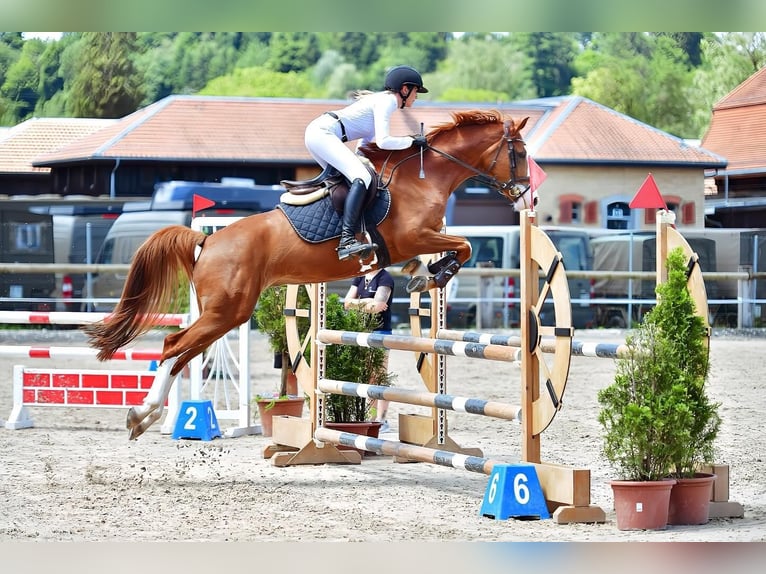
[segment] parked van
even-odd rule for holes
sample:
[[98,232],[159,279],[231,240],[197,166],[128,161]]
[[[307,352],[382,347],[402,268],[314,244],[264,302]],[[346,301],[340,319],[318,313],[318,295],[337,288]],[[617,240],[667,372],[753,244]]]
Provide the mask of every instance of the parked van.
[[[58,205],[45,208],[52,216],[54,242],[55,262],[62,264],[86,264],[95,263],[97,254],[110,228],[121,212],[125,201],[115,201],[107,203],[96,202],[92,205]],[[92,277],[85,273],[70,273],[56,273],[56,288],[53,296],[58,299],[69,299],[73,301],[57,303],[56,309],[60,311],[86,311],[89,307],[82,302],[83,297],[89,297],[91,293]]]
[[[6,263],[24,263],[31,264],[54,263],[53,223],[52,216],[21,209],[13,209],[4,205],[0,211],[0,261]],[[0,309],[9,310],[52,310],[51,300],[55,287],[55,277],[53,273],[0,273],[0,298],[6,299],[0,302]],[[29,299],[41,299],[41,301],[29,301]]]
[[[479,323],[482,328],[519,327],[519,277],[503,277],[483,278],[458,274],[450,281],[455,282],[448,296],[448,324],[462,327],[476,324],[476,314],[480,312]],[[463,268],[475,268],[482,267],[508,269],[520,269],[520,231],[518,226],[447,226],[447,233],[466,237],[472,246],[472,255]],[[564,269],[569,270],[588,270],[592,268],[592,260],[589,236],[585,230],[573,227],[559,226],[541,226],[563,257]],[[569,279],[573,327],[578,328],[590,328],[594,320],[594,312],[588,301],[591,295],[591,287],[589,279]],[[545,324],[555,324],[552,302],[541,307],[541,321]],[[480,301],[481,293],[491,292],[491,301]],[[490,289],[481,286],[482,281],[491,283]]]
[[[215,216],[245,216],[270,210],[277,205],[284,188],[277,185],[272,186],[256,185],[250,180],[236,180],[226,179],[221,183],[174,181],[159,184],[150,202],[133,202],[126,205],[107,233],[96,259],[97,264],[129,264],[138,247],[154,232],[171,225],[190,225],[195,195],[215,202],[214,206],[196,211],[196,217]],[[110,312],[121,295],[126,273],[100,273],[93,278],[94,309],[101,312]]]
[[[656,282],[656,274],[650,279],[597,279],[593,288],[595,298],[611,298],[624,300],[613,304],[597,304],[597,326],[620,328],[630,327],[631,321],[640,322],[647,311],[654,306]],[[602,236],[591,238],[593,253],[593,269],[601,271],[639,271],[656,272],[656,234],[649,232],[637,232]],[[704,272],[717,270],[716,241],[710,238],[684,235],[691,248],[699,257],[700,269]],[[716,299],[718,295],[716,282],[706,282],[707,299]],[[629,306],[624,299],[644,300]]]

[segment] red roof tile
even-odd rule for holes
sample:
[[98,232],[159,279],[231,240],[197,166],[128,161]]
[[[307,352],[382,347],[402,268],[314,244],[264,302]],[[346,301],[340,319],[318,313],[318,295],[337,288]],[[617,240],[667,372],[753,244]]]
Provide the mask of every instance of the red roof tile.
[[[270,98],[243,98],[192,96],[170,96],[120,120],[110,126],[59,149],[35,158],[35,164],[52,166],[56,164],[98,160],[132,159],[198,161],[256,161],[270,163],[313,163],[304,145],[303,137],[305,126],[315,117],[326,111],[343,107],[348,101],[297,100]],[[723,159],[701,149],[688,146],[682,140],[586,99],[573,97],[549,98],[500,105],[419,103],[393,116],[392,133],[411,134],[419,132],[422,121],[427,129],[450,120],[452,111],[479,108],[498,108],[515,118],[531,117],[524,132],[531,154],[539,161],[604,163],[609,162],[644,162],[660,164],[686,164],[704,166],[723,166]]]
[[50,151],[55,150],[80,139],[116,121],[112,120],[67,118],[35,118],[23,122],[7,130],[0,132],[0,173],[48,173],[51,169],[47,167],[33,167],[32,160],[37,156]]
[[723,158],[717,157],[707,151],[690,145],[683,140],[587,99],[575,96],[561,98],[561,105],[543,121],[534,135],[534,145],[530,147],[530,153],[537,159],[551,162],[640,163],[663,164],[721,164]]
[[704,147],[728,159],[727,172],[739,171],[760,173],[766,171],[766,118],[766,66],[750,77],[717,103],[714,107],[710,126],[702,141]]

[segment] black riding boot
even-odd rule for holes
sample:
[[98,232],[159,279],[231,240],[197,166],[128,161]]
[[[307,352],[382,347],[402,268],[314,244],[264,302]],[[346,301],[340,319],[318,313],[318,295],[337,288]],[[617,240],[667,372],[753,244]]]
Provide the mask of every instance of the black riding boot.
[[356,238],[356,231],[363,212],[366,191],[366,187],[362,179],[357,178],[352,182],[345,200],[341,236],[337,250],[339,259],[343,260],[349,257],[349,256],[366,252],[365,258],[372,254],[378,247],[376,243],[361,243]]

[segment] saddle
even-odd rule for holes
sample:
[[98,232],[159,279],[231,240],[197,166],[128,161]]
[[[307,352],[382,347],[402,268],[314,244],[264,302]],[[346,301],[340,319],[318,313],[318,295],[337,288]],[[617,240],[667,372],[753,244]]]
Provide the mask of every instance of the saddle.
[[[349,187],[349,181],[333,166],[328,165],[321,173],[312,179],[304,180],[283,180],[279,183],[288,191],[280,196],[280,201],[288,205],[298,206],[309,205],[329,195],[334,209],[339,213],[343,212],[345,200]],[[360,156],[360,159],[370,174],[372,179],[371,185],[367,188],[364,205],[366,209],[373,203],[377,195],[379,184],[379,178],[372,163],[365,156]]]

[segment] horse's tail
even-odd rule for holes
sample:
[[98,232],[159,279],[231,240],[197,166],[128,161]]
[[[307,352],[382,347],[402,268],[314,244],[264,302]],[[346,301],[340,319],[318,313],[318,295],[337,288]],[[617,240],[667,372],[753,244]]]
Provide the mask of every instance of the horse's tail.
[[168,313],[183,278],[181,270],[190,280],[195,259],[195,249],[203,243],[206,236],[202,233],[180,225],[175,225],[161,229],[149,237],[136,251],[128,273],[121,297],[112,314],[102,321],[83,326],[82,330],[88,335],[90,345],[99,350],[97,358],[102,361],[110,359],[119,349],[151,329],[161,315]]

